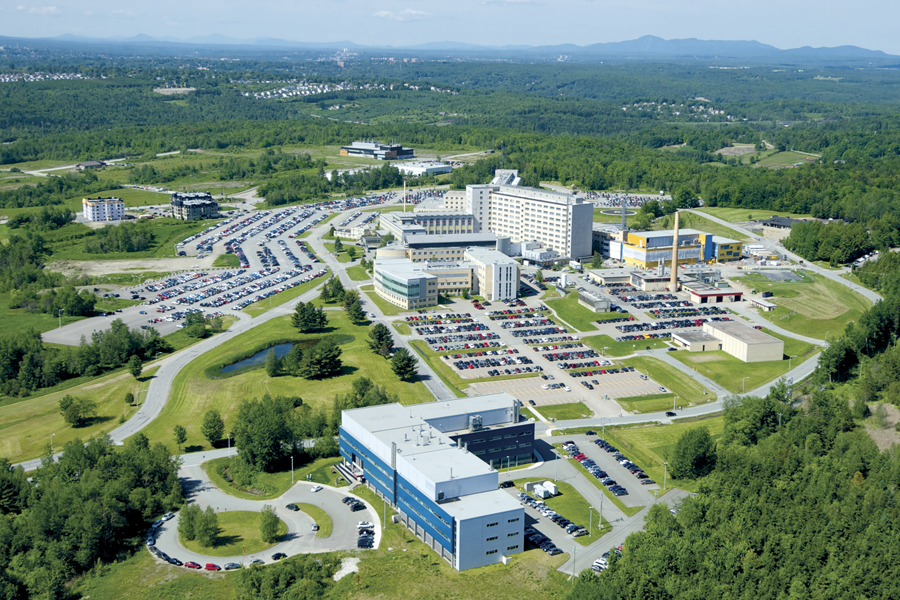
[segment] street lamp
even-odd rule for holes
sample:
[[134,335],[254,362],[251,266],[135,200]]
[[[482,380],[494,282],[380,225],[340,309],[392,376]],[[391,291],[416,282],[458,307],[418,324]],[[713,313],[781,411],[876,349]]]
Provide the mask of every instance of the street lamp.
[[139,407],[140,403],[140,395],[143,393],[145,393],[149,390],[145,389],[144,390],[140,390],[136,399],[136,403]]
[[742,378],[742,393],[746,392],[745,391],[745,380],[750,377],[748,376],[746,376]]
[[791,370],[792,360],[796,355],[794,356],[790,356],[789,359],[789,371]]
[[679,398],[678,396],[674,396],[673,401],[673,411],[675,410],[676,406],[677,399]]
[[53,438],[55,434],[56,433],[51,433],[50,438],[50,452],[52,458],[53,452]]
[[58,312],[59,324],[59,328],[61,328],[61,315],[63,311],[63,309],[59,309]]
[[668,462],[664,462],[664,492],[666,491],[667,477],[667,468]]
[[589,506],[590,521],[589,522],[589,535],[592,535],[592,516],[593,506]]
[[294,458],[292,453],[291,458],[291,468],[292,482],[292,486],[294,483]]

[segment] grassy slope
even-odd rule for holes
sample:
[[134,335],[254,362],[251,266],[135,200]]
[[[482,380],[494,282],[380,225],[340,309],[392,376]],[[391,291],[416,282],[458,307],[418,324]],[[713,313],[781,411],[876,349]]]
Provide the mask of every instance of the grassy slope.
[[658,412],[672,410],[675,394],[655,394],[651,395],[620,398],[616,400],[626,411],[639,413]]
[[[682,212],[679,220],[681,228],[690,228],[694,229],[715,235],[739,241],[747,240],[748,238],[736,230],[712,221],[696,214],[686,212]],[[670,215],[654,221],[654,229],[672,229],[674,226],[674,217]]]
[[[579,545],[586,546],[596,541],[603,535],[613,529],[604,518],[602,528],[599,522],[601,517],[595,510],[591,512],[589,503],[570,484],[557,480],[559,495],[544,500],[545,504],[562,516],[576,524],[591,530],[590,535],[573,538]],[[524,491],[524,484],[530,482],[543,482],[547,478],[526,478],[513,480],[520,491]]]
[[[653,479],[662,486],[664,478],[664,462],[670,458],[678,439],[685,432],[696,427],[706,427],[714,439],[722,434],[724,427],[724,417],[716,416],[699,421],[679,422],[668,425],[653,425],[630,427],[608,428],[606,434],[609,441],[645,471]],[[683,489],[692,490],[696,487],[694,482],[686,481],[673,482],[670,475],[667,479],[668,483]]]
[[[123,399],[129,391],[138,399],[140,390],[146,390],[157,367],[146,370],[138,382],[129,373],[119,371],[77,386],[32,398],[5,401],[0,407],[0,455],[9,458],[13,463],[39,457],[48,446],[52,433],[54,451],[60,451],[65,444],[77,438],[85,441],[118,427],[120,416],[130,417],[139,407],[126,405]],[[59,402],[63,397],[70,394],[77,397],[93,400],[97,406],[97,417],[88,426],[75,428],[65,423],[60,413]]]
[[711,394],[704,395],[704,386],[674,367],[658,359],[651,357],[636,357],[622,361],[625,366],[633,366],[636,370],[648,375],[652,380],[679,396],[682,406],[688,402],[696,404],[708,402],[715,400],[715,396]]
[[592,323],[598,319],[594,312],[580,305],[578,302],[577,291],[568,292],[565,297],[557,300],[549,300],[545,303],[554,310],[561,319],[579,331],[596,331],[596,326]]
[[[261,551],[271,547],[275,544],[263,542],[260,538],[260,513],[252,511],[226,511],[217,513],[219,530],[213,546],[207,547],[202,546],[195,540],[189,541],[180,536],[180,542],[188,550],[210,556],[233,556]],[[279,538],[287,533],[287,527],[284,522],[279,520],[278,534]]]
[[371,279],[371,275],[360,265],[358,264],[351,267],[346,268],[346,272],[350,279],[354,281],[363,281]]
[[798,218],[809,217],[809,215],[761,209],[728,208],[713,207],[696,209],[708,214],[731,223],[751,221],[770,218],[773,216],[780,216],[792,218]]
[[752,273],[736,280],[746,287],[757,290],[759,294],[765,291],[772,291],[774,296],[768,299],[779,306],[772,312],[759,312],[763,318],[780,327],[789,331],[818,339],[825,339],[826,332],[831,337],[836,337],[842,334],[848,322],[857,320],[871,304],[863,297],[845,286],[824,277],[803,272],[803,280],[795,282],[771,281],[762,274]]
[[341,461],[340,457],[318,459],[304,465],[297,464],[292,476],[290,470],[268,473],[262,473],[256,476],[254,484],[257,488],[266,493],[251,493],[228,481],[220,473],[220,469],[230,466],[231,458],[225,457],[208,461],[201,466],[215,485],[225,493],[241,498],[253,500],[267,500],[279,497],[292,487],[291,481],[308,481],[322,484],[335,485],[335,479],[331,472],[333,464]]
[[592,416],[592,412],[586,405],[581,402],[575,402],[573,403],[541,406],[538,410],[545,418],[554,418],[558,420],[568,420],[585,418]]
[[261,301],[255,302],[247,306],[243,311],[253,317],[259,316],[272,308],[274,308],[286,303],[302,295],[308,291],[322,284],[327,280],[327,275],[301,284],[295,287],[277,294]]
[[[405,404],[431,401],[432,397],[421,382],[409,383],[399,381],[392,371],[388,361],[371,352],[366,342],[368,331],[367,327],[352,325],[342,312],[328,311],[329,324],[335,330],[324,333],[349,334],[355,337],[354,341],[341,346],[344,367],[341,375],[329,379],[312,381],[288,376],[269,378],[263,368],[225,379],[209,380],[202,375],[207,367],[226,362],[242,348],[256,346],[269,340],[282,339],[290,328],[290,320],[287,316],[271,320],[235,338],[231,343],[217,348],[197,358],[184,368],[175,379],[171,398],[159,417],[143,431],[152,440],[172,444],[172,428],[178,424],[185,426],[188,433],[187,445],[207,448],[208,444],[199,431],[203,413],[212,408],[218,409],[226,422],[226,431],[240,401],[261,397],[265,393],[276,395],[301,396],[306,404],[330,406],[335,394],[342,394],[349,390],[353,379],[364,375],[377,384],[385,386]],[[298,339],[323,337],[323,333],[298,335]]]

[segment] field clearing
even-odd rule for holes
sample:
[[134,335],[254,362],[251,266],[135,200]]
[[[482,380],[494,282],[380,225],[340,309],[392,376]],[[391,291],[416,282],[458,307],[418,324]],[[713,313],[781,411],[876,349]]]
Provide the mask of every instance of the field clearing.
[[671,392],[679,396],[682,405],[693,404],[702,404],[716,400],[715,394],[708,393],[704,386],[673,366],[653,357],[636,357],[621,361],[624,365],[631,366],[662,386],[666,388],[666,393]]
[[[202,467],[212,482],[222,491],[232,496],[252,500],[268,500],[280,497],[292,487],[292,476],[294,482],[307,481],[335,486],[335,479],[331,472],[334,464],[341,461],[340,457],[318,459],[302,465],[298,461],[292,475],[289,469],[267,473],[260,473],[255,477],[253,485],[259,493],[252,493],[227,480],[223,474],[224,470],[229,467],[232,459],[228,456],[204,462]],[[347,485],[346,481],[338,483],[336,487]]]
[[[615,446],[639,466],[654,480],[662,486],[664,479],[664,462],[670,459],[679,438],[688,430],[705,426],[714,440],[721,436],[724,430],[724,416],[715,416],[696,421],[680,422],[664,425],[645,425],[633,427],[607,428],[607,440]],[[698,483],[689,480],[679,481],[673,480],[670,471],[667,478],[668,487],[676,487],[690,491],[695,491]]]
[[581,402],[574,402],[574,403],[546,405],[540,407],[539,411],[546,419],[567,420],[572,420],[584,418],[589,418],[593,415],[593,411]]
[[761,209],[753,209],[735,208],[705,207],[694,209],[700,212],[707,213],[713,216],[731,223],[744,222],[770,218],[773,216],[778,216],[792,218],[807,218],[811,215]]
[[756,148],[754,144],[734,144],[731,146],[717,150],[714,154],[726,156],[741,156],[755,152]]
[[773,311],[759,313],[763,318],[776,325],[791,332],[818,339],[825,339],[826,333],[830,337],[841,336],[848,322],[858,320],[871,304],[862,296],[846,287],[823,276],[811,274],[805,271],[799,271],[802,280],[796,282],[778,281],[771,281],[764,274],[754,273],[735,280],[747,288],[754,289],[759,293],[770,291],[775,295],[767,299],[779,306]]
[[[60,451],[65,444],[77,439],[85,441],[108,432],[119,426],[121,417],[130,418],[138,409],[138,405],[127,405],[123,399],[130,391],[139,402],[144,400],[141,391],[146,391],[158,367],[150,367],[136,380],[127,372],[118,371],[83,384],[40,396],[4,402],[0,407],[0,455],[9,458],[11,462],[20,462],[40,457],[49,445],[52,433],[54,452]],[[60,412],[59,401],[67,395],[93,400],[96,404],[97,416],[90,420],[88,425],[76,428],[66,424]]]
[[[202,417],[208,410],[214,408],[220,411],[228,429],[240,401],[258,398],[265,394],[303,397],[304,403],[315,407],[323,405],[329,410],[334,396],[349,391],[353,380],[360,376],[369,377],[375,384],[384,386],[405,405],[434,400],[421,382],[409,383],[399,381],[391,369],[390,362],[372,352],[367,345],[368,327],[353,325],[343,312],[328,311],[328,324],[334,330],[311,334],[298,334],[290,325],[290,317],[286,316],[272,319],[238,336],[230,343],[219,347],[198,357],[181,370],[175,379],[171,396],[159,417],[142,431],[153,442],[159,441],[169,445],[173,444],[172,428],[179,424],[185,427],[188,435],[186,445],[198,450],[210,448],[200,432]],[[241,348],[254,348],[290,335],[293,340],[318,339],[331,334],[353,335],[354,341],[341,345],[343,366],[341,375],[327,379],[310,381],[290,376],[269,378],[264,369],[256,369],[228,378],[213,380],[205,378],[204,372],[207,368],[227,362],[239,354]]]
[[[693,228],[704,232],[738,241],[743,241],[750,239],[738,231],[705,218],[701,215],[687,212],[682,212],[679,220],[681,228]],[[653,225],[654,229],[663,230],[674,228],[674,216],[670,215],[656,220]]]
[[[788,372],[790,366],[798,366],[809,356],[809,352],[798,356],[794,361],[783,360],[746,363],[722,351],[716,351],[700,353],[693,353],[685,351],[674,352],[672,357],[688,366],[732,392],[738,393],[755,388],[774,380]],[[815,347],[810,344],[806,344],[807,349],[811,351]],[[746,377],[746,383],[742,380]]]
[[560,319],[576,329],[580,332],[591,331],[596,331],[596,326],[592,323],[598,319],[597,314],[579,304],[577,292],[573,291],[567,293],[565,297],[557,300],[550,300],[546,301],[547,305],[556,312]]
[[612,337],[605,335],[600,335],[581,338],[581,341],[598,351],[604,356],[613,357],[627,356],[638,350],[645,350],[648,346],[652,349],[665,348],[670,346],[669,341],[671,337],[660,339],[649,339],[633,341],[615,341]]
[[795,163],[811,164],[817,161],[816,157],[800,153],[789,151],[777,152],[763,158],[757,163],[757,167],[774,168],[772,169],[785,168],[791,168]]
[[[201,545],[195,540],[189,541],[179,534],[179,541],[186,548],[191,551],[210,556],[231,556],[262,551],[273,546],[277,543],[267,543],[262,541],[260,537],[260,513],[252,511],[224,511],[217,513],[219,529],[213,546],[207,547]],[[279,539],[287,533],[287,525],[279,519],[277,532]]]
[[[9,309],[10,292],[0,294],[0,330],[0,334],[9,334],[23,331],[32,328],[41,333],[55,329],[60,326],[60,319],[58,315],[54,315],[42,313],[31,313],[23,309]],[[67,316],[62,316],[61,323],[65,325],[79,321],[87,317]]]

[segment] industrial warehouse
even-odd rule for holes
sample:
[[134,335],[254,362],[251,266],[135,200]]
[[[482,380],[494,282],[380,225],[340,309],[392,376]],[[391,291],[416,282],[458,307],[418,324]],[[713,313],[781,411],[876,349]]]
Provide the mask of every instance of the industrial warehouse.
[[339,435],[340,454],[349,469],[399,512],[400,520],[426,544],[459,571],[501,562],[503,558],[524,551],[525,508],[511,496],[498,488],[499,480],[497,468],[508,463],[519,464],[530,462],[533,456],[534,422],[519,422],[519,400],[506,393],[410,406],[391,404],[342,411]]

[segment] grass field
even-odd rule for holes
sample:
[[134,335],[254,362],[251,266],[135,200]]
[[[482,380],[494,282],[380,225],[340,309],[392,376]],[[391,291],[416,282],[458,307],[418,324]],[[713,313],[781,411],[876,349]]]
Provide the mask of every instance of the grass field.
[[808,155],[789,151],[777,152],[769,155],[762,159],[757,163],[758,167],[775,168],[784,168],[793,166],[796,163],[810,164],[816,160],[816,158]]
[[613,357],[626,356],[631,354],[638,350],[645,350],[648,345],[651,349],[666,348],[671,344],[667,343],[672,338],[641,340],[643,341],[629,341],[617,342],[612,337],[605,335],[594,336],[581,338],[581,341],[593,348],[605,356]]
[[[610,206],[605,208],[595,208],[593,212],[593,222],[608,223],[614,223],[618,224],[621,223],[621,214],[612,215],[602,213],[606,210],[611,210]],[[626,223],[630,226],[637,215],[626,215]],[[626,209],[633,211],[633,209]]]
[[346,249],[353,246],[356,250],[355,260],[359,258],[363,255],[363,249],[358,245],[350,243],[351,242],[342,241],[344,250],[340,252],[335,252],[335,243],[324,243],[325,248],[335,256],[340,262],[344,263],[353,262],[347,253]]
[[663,411],[672,410],[675,394],[654,394],[650,395],[618,398],[617,401],[626,411],[634,413],[663,412]]
[[700,404],[716,400],[715,394],[708,393],[704,395],[705,389],[701,384],[676,368],[654,357],[637,357],[624,360],[622,364],[631,366],[671,392],[679,396],[680,404]]
[[557,420],[571,420],[591,417],[593,413],[586,405],[581,402],[574,402],[574,403],[550,405],[545,405],[538,408],[539,412],[547,419],[554,418]]
[[[590,545],[612,529],[611,525],[604,518],[601,526],[600,517],[595,508],[592,510],[589,503],[577,492],[573,486],[565,482],[557,481],[559,495],[543,500],[546,505],[563,517],[578,525],[590,530],[589,535],[573,538],[575,542],[583,546]],[[516,486],[520,491],[525,491],[525,484],[531,482],[544,482],[546,478],[525,478],[513,480]]]
[[831,337],[837,337],[842,334],[848,322],[858,320],[870,304],[867,299],[843,285],[820,275],[814,275],[804,271],[798,271],[801,278],[797,282],[771,281],[761,273],[752,273],[736,280],[745,287],[756,290],[760,293],[767,291],[773,292],[774,296],[767,299],[779,306],[774,311],[760,312],[760,316],[783,329],[806,336],[824,340],[827,333]]
[[240,260],[236,255],[232,254],[223,254],[218,256],[217,256],[213,263],[212,267],[239,268],[240,266]]
[[[67,443],[77,439],[85,441],[119,427],[121,416],[127,419],[137,411],[138,406],[129,406],[124,401],[125,394],[131,392],[139,401],[143,401],[143,395],[138,393],[147,389],[158,367],[145,369],[140,380],[135,380],[130,373],[119,371],[77,386],[31,398],[5,400],[0,407],[0,456],[7,457],[14,463],[39,457],[45,452],[53,436],[53,448],[56,453]],[[87,426],[75,428],[65,423],[60,412],[59,401],[67,395],[93,400],[96,404],[98,416],[92,419]]]
[[322,284],[328,279],[324,276],[312,280],[258,302],[251,304],[242,310],[253,318],[271,309],[286,303],[302,295],[308,291]]
[[549,300],[545,303],[556,312],[560,319],[581,332],[588,331],[596,331],[596,326],[592,323],[598,319],[597,314],[579,304],[577,292],[573,290],[567,293],[565,297],[557,300]]
[[[292,474],[290,470],[258,474],[254,480],[253,486],[261,493],[252,493],[225,479],[222,472],[227,469],[232,461],[229,456],[208,461],[202,465],[204,470],[215,485],[226,493],[241,498],[253,500],[267,500],[276,498],[282,495],[292,487]],[[318,459],[304,465],[297,465],[293,473],[293,481],[309,481],[322,484],[335,485],[335,478],[331,471],[334,464],[340,461],[340,457]],[[338,487],[347,484],[339,482]]]
[[[359,289],[363,289],[367,298],[378,307],[385,316],[396,316],[405,313],[410,313],[415,311],[403,309],[388,302],[379,296],[373,291],[367,291],[363,288]],[[368,288],[372,286],[364,286]]]
[[[397,513],[387,507],[387,523],[382,523],[383,539],[378,549],[362,553],[359,568],[359,585],[354,582],[355,577],[348,577],[339,582],[338,589],[347,589],[346,597],[353,599],[381,599],[402,600],[484,598],[487,592],[492,600],[520,600],[524,598],[557,598],[563,596],[568,585],[565,575],[556,570],[568,557],[567,553],[551,557],[538,548],[512,555],[509,565],[498,564],[462,572],[457,571],[421,542],[402,525],[390,522],[391,516]],[[383,502],[374,493],[360,486],[353,491],[372,504],[381,520]]]
[[171,396],[160,416],[142,431],[152,441],[160,441],[167,444],[173,444],[172,428],[178,424],[185,426],[188,434],[187,445],[200,449],[208,448],[208,443],[200,433],[200,423],[205,412],[212,408],[218,409],[225,420],[227,429],[239,402],[261,397],[265,392],[274,395],[301,396],[306,404],[316,406],[324,404],[329,410],[334,396],[349,391],[353,379],[363,375],[397,395],[401,403],[410,404],[433,399],[422,383],[401,382],[392,371],[388,361],[370,351],[367,342],[368,328],[351,324],[343,312],[327,311],[329,325],[333,330],[314,334],[297,334],[297,339],[318,338],[328,334],[353,335],[353,341],[342,345],[343,374],[328,379],[312,381],[286,376],[269,378],[263,369],[257,369],[229,378],[214,380],[207,379],[203,372],[209,367],[225,363],[243,348],[257,347],[269,340],[284,339],[286,331],[292,331],[289,316],[272,319],[236,337],[231,343],[220,346],[194,360],[178,373],[174,382]]
[[[722,351],[695,353],[681,351],[673,353],[673,357],[732,392],[740,392],[752,390],[781,376],[788,372],[789,368],[798,366],[818,351],[819,347],[808,343],[776,334],[770,331],[765,332],[785,341],[785,358],[781,360],[746,363]],[[789,356],[794,356],[793,360],[787,360]]]
[[411,330],[408,324],[404,322],[392,322],[393,327],[402,335],[411,335]]
[[770,210],[766,209],[755,209],[708,207],[695,209],[731,223],[753,221],[770,218],[773,216],[779,216],[791,218],[805,218],[811,215]]
[[[649,425],[630,427],[607,428],[607,440],[625,454],[659,484],[664,485],[664,462],[670,458],[680,436],[688,430],[698,427],[706,427],[713,438],[717,439],[724,431],[724,419],[721,415],[695,421],[681,422],[665,425]],[[666,483],[690,491],[695,491],[696,481],[673,481],[670,472]]]
[[358,264],[351,267],[347,267],[345,270],[349,278],[354,281],[363,281],[371,279],[371,275],[360,265]]
[[310,516],[319,527],[315,537],[324,538],[330,537],[333,530],[333,522],[330,516],[322,509],[311,504],[295,502],[296,506],[303,512]]
[[[219,530],[213,546],[201,546],[197,540],[188,540],[179,534],[179,540],[184,547],[191,551],[210,556],[234,556],[258,552],[271,547],[276,543],[265,543],[260,537],[260,513],[251,511],[225,511],[217,514]],[[278,533],[279,541],[287,532],[287,527],[285,523],[279,520]]]
[[432,352],[426,343],[421,340],[414,340],[409,343],[418,353],[420,359],[424,359],[439,376],[458,397],[465,397],[464,390],[474,383],[489,381],[498,381],[536,377],[536,373],[526,374],[506,375],[494,377],[487,377],[475,379],[464,379],[459,376],[455,368],[447,361],[439,357],[437,353]]
[[58,315],[54,315],[42,313],[30,313],[23,309],[9,309],[10,293],[0,293],[0,330],[0,334],[17,333],[32,328],[41,333],[57,328],[60,324],[65,325],[81,320],[85,317],[62,316],[61,321]]
[[[688,212],[680,212],[679,224],[681,228],[692,228],[715,235],[739,241],[750,239],[748,237],[733,229],[715,222],[700,215]],[[674,228],[674,216],[670,215],[654,221],[654,229],[666,230]]]

